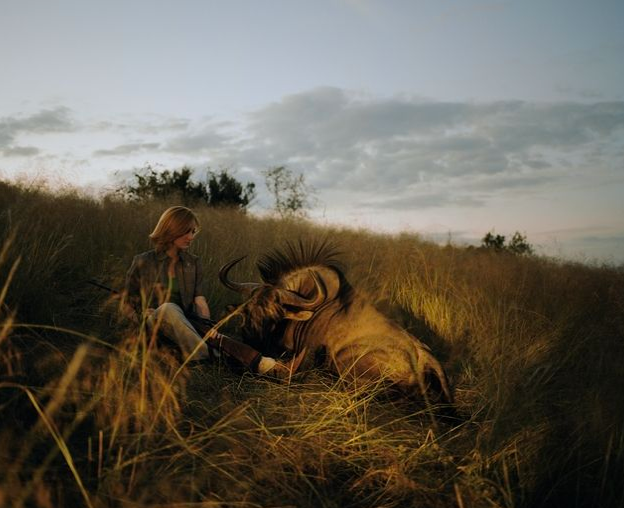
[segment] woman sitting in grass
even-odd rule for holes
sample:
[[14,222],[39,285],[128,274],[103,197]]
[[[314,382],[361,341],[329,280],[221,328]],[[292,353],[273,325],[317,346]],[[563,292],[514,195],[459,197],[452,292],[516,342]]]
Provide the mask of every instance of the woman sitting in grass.
[[250,370],[265,374],[280,366],[273,358],[265,357],[249,346],[213,331],[205,343],[202,337],[215,325],[210,318],[210,309],[203,292],[202,266],[198,257],[189,253],[188,249],[199,230],[199,222],[196,215],[187,207],[175,206],[164,211],[150,236],[154,249],[135,256],[126,277],[126,293],[128,301],[138,315],[144,317],[149,328],[158,331],[177,345],[186,359],[193,361],[203,361],[211,358],[211,350],[219,349]]

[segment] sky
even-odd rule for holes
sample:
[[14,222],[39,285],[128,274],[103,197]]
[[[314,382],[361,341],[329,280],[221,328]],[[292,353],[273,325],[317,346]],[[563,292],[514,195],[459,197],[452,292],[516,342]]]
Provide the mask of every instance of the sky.
[[0,179],[78,186],[94,193],[113,189],[143,167],[174,170],[189,164],[201,180],[207,171],[225,168],[241,182],[256,182],[257,196],[252,209],[261,214],[271,207],[262,171],[283,164],[314,188],[310,217],[316,221],[390,233],[413,232],[433,241],[477,244],[489,230],[509,237],[521,231],[540,254],[582,261],[624,263],[624,4],[623,0],[169,0],[0,0]]

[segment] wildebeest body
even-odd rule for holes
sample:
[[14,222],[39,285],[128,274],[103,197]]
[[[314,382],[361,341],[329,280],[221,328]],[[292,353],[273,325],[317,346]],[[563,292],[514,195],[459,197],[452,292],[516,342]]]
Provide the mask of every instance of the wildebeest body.
[[264,284],[231,282],[227,273],[238,260],[230,262],[221,269],[220,278],[226,286],[244,294],[248,298],[239,310],[243,318],[242,330],[244,338],[265,353],[273,354],[288,351],[295,355],[303,354],[313,359],[323,350],[326,365],[342,376],[360,379],[378,380],[383,379],[410,396],[423,396],[428,400],[451,403],[452,397],[445,372],[428,347],[382,314],[363,296],[349,284],[336,260],[334,251],[325,244],[311,245],[289,245],[285,251],[276,251],[261,258],[258,265]]

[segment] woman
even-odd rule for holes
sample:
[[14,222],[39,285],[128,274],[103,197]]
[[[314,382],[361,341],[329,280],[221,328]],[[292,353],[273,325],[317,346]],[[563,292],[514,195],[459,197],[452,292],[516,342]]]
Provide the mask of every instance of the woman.
[[[202,338],[211,328],[214,323],[210,319],[210,310],[203,292],[203,281],[202,266],[198,257],[187,252],[199,229],[198,217],[189,208],[175,205],[164,212],[149,237],[154,245],[154,249],[135,256],[126,277],[126,292],[128,301],[139,317],[143,316],[151,329],[156,329],[177,344],[185,357],[197,361],[210,359],[210,349]],[[218,348],[248,368],[262,374],[267,373],[277,367],[274,359],[262,356],[253,348],[223,335],[212,332],[208,343],[213,350]]]

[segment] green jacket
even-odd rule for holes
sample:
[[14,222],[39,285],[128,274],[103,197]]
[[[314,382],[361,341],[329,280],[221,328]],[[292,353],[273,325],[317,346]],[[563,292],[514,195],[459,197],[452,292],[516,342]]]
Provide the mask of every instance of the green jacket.
[[[128,301],[139,315],[147,308],[156,308],[165,301],[169,282],[167,272],[170,259],[165,252],[158,252],[151,250],[135,256],[126,276],[126,292]],[[181,251],[179,255],[179,260],[176,266],[176,274],[184,313],[189,314],[193,312],[194,297],[204,295],[202,266],[197,256]]]

